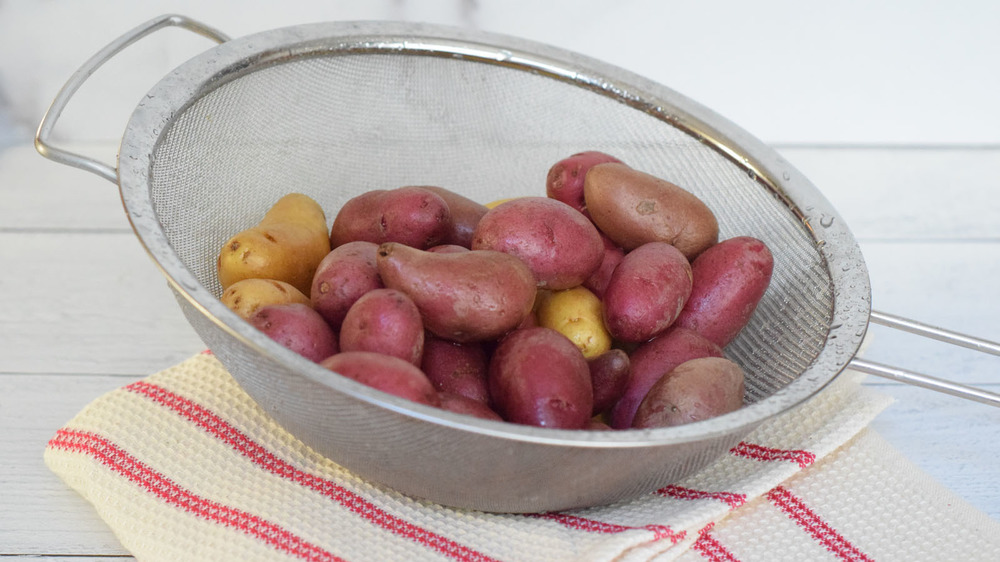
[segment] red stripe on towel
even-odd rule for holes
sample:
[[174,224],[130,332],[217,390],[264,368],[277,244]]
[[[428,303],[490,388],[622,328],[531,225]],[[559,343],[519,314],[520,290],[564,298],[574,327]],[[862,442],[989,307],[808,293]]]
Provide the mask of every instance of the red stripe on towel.
[[352,512],[379,527],[457,560],[465,562],[493,562],[493,558],[431,531],[427,530],[385,511],[363,497],[333,482],[300,470],[278,457],[212,412],[190,400],[151,383],[140,381],[123,387],[127,390],[142,395],[171,410],[227,444],[234,450],[268,472],[296,483],[337,502]]
[[805,504],[802,500],[782,486],[778,486],[767,493],[767,497],[770,501],[829,551],[837,556],[842,560],[851,562],[858,561],[872,561],[872,559],[852,544]]
[[792,461],[797,463],[800,467],[804,468],[814,463],[816,459],[816,455],[811,452],[803,450],[787,450],[765,447],[760,445],[744,442],[740,442],[737,446],[731,449],[729,453],[753,460],[762,461]]
[[711,499],[721,501],[729,505],[732,510],[744,504],[747,499],[746,495],[741,493],[727,492],[712,492],[690,489],[674,485],[669,485],[656,491],[656,493],[662,496],[680,499]]
[[654,535],[654,541],[669,539],[673,545],[683,539],[686,533],[683,531],[677,532],[664,525],[648,525],[640,527],[634,527],[604,522],[556,512],[535,514],[525,514],[526,516],[550,520],[572,529],[588,532],[606,534],[612,534],[636,530],[652,531]]
[[714,527],[714,523],[710,523],[699,532],[698,539],[692,544],[692,548],[704,558],[713,562],[738,562],[738,558],[734,555],[712,535],[710,531]]
[[88,455],[147,492],[168,504],[201,518],[224,526],[238,529],[247,535],[264,542],[275,549],[308,561],[341,561],[344,560],[292,533],[276,524],[254,515],[201,497],[183,488],[131,455],[125,450],[104,438],[88,432],[61,429],[47,444],[50,448]]

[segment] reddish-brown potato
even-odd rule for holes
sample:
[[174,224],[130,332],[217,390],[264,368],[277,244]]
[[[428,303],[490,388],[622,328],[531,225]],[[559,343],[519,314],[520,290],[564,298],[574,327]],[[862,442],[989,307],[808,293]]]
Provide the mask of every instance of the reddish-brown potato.
[[588,289],[600,298],[602,298],[612,275],[615,269],[624,257],[625,253],[623,249],[602,233],[602,241],[604,245],[604,255],[600,266],[583,282],[583,286]]
[[773,269],[773,256],[767,246],[758,239],[744,236],[724,240],[709,248],[695,259],[691,266],[693,279],[691,295],[675,324],[695,331],[722,347],[728,345],[747,324],[769,285]]
[[405,294],[397,290],[386,288],[371,290],[359,298],[348,311],[340,328],[340,350],[345,351],[372,351],[400,358],[420,367],[424,349],[424,329],[420,313],[413,301]]
[[260,308],[250,317],[249,322],[256,328],[283,346],[315,362],[319,362],[339,352],[337,335],[317,312],[307,305],[300,303],[288,303],[267,305]]
[[421,368],[438,391],[456,394],[486,404],[489,400],[487,381],[488,357],[483,344],[479,342],[458,343],[438,338],[429,333],[426,337]]
[[486,206],[450,190],[436,186],[421,186],[441,196],[448,205],[452,221],[452,227],[450,232],[445,238],[443,243],[456,245],[471,249],[472,235],[480,219],[489,210]]
[[457,253],[436,253],[424,251],[396,243],[386,243],[379,247],[376,261],[380,277],[386,286],[404,292],[414,301],[421,313],[426,329],[444,339],[462,342],[496,339],[519,325],[531,311],[536,293],[534,276],[525,264],[515,257],[501,252],[479,250]]
[[609,420],[611,426],[616,429],[623,429],[631,427],[636,410],[653,385],[667,373],[683,362],[702,357],[722,357],[723,353],[720,347],[693,331],[679,328],[672,328],[665,333],[637,347],[630,355],[630,376],[623,395],[610,411]]
[[686,361],[673,369],[653,386],[638,408],[633,423],[635,428],[667,427],[700,421],[735,411],[742,406],[745,385],[743,372],[739,365],[725,358],[709,357]]
[[506,421],[534,426],[571,429],[583,429],[590,418],[593,407],[593,396],[588,365],[579,349],[566,337],[551,329],[536,327],[516,331],[509,334],[500,342],[490,362],[488,379],[491,398],[494,408]]
[[589,218],[584,197],[584,179],[589,169],[598,164],[611,162],[622,163],[618,158],[599,151],[586,151],[569,156],[559,161],[549,169],[546,180],[546,192],[547,196],[567,204],[581,212]]
[[347,201],[340,209],[333,222],[330,232],[330,244],[334,248],[352,241],[366,241],[378,244],[386,242],[397,242],[423,249],[442,243],[452,233],[453,223],[448,205],[442,197],[430,190],[416,186],[408,186],[387,190],[374,190],[363,193]]
[[503,421],[500,415],[494,411],[486,404],[482,402],[468,398],[464,396],[448,392],[439,392],[440,403],[440,407],[445,410],[461,414],[497,421]]
[[422,371],[411,363],[398,358],[378,353],[365,351],[352,351],[339,353],[323,360],[320,365],[336,373],[387,393],[416,402],[436,407],[440,407],[440,399],[437,392]]
[[612,349],[588,361],[594,398],[593,410],[592,414],[596,415],[604,412],[612,407],[623,395],[627,387],[630,374],[630,359],[626,352],[620,349]]
[[488,211],[482,218],[473,235],[472,248],[476,250],[492,250],[507,253],[519,258],[527,265],[535,276],[538,287],[555,290],[571,288],[579,285],[599,267],[604,255],[604,249],[600,234],[594,225],[581,214],[566,204],[546,197],[521,197],[501,204]]
[[604,320],[608,330],[615,339],[631,342],[639,342],[647,340],[666,330],[675,320],[683,308],[691,292],[692,282],[691,268],[686,258],[674,247],[664,242],[649,242],[626,254],[613,273],[606,288],[603,299]]
[[692,193],[668,181],[618,163],[606,163],[593,166],[586,175],[584,191],[587,208],[594,223],[609,237],[628,251],[651,241],[662,241],[675,246],[690,260],[718,240],[718,222],[707,205]]
[[333,249],[320,263],[313,278],[310,296],[313,308],[319,312],[335,330],[339,329],[348,310],[354,302],[364,294],[372,290],[383,287],[376,266],[377,244],[365,241],[356,241],[343,244]]

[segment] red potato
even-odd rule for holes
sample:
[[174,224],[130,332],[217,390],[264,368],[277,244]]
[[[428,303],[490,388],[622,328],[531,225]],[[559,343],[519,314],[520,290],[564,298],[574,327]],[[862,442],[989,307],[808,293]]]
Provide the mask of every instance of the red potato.
[[456,253],[436,253],[420,250],[397,243],[386,243],[379,247],[376,262],[379,274],[386,286],[404,292],[414,301],[421,313],[426,329],[441,338],[459,342],[484,341],[498,338],[517,327],[530,314],[535,298],[535,279],[528,267],[516,257],[501,252],[478,250]]
[[675,246],[690,260],[718,240],[718,222],[709,207],[695,195],[668,181],[618,163],[606,163],[594,166],[587,172],[584,189],[586,205],[592,219],[602,232],[628,251],[652,241],[662,241]]
[[372,351],[400,358],[420,367],[424,350],[424,329],[420,313],[413,301],[405,294],[394,289],[383,288],[370,291],[359,298],[348,311],[340,328],[340,351]]
[[376,266],[377,244],[365,241],[356,241],[343,244],[333,249],[320,263],[313,278],[310,296],[313,308],[317,310],[335,330],[339,330],[345,315],[356,300],[369,291],[383,287]]
[[337,335],[317,312],[307,305],[300,303],[269,304],[260,308],[249,318],[249,323],[283,346],[315,362],[319,362],[339,352]]
[[679,328],[672,328],[665,333],[637,347],[630,355],[630,373],[628,382],[621,398],[610,410],[609,419],[610,425],[616,429],[625,429],[631,427],[637,408],[654,384],[667,373],[685,361],[703,357],[722,357],[723,353],[720,347],[691,330]]
[[488,407],[485,403],[456,394],[447,392],[439,392],[440,406],[442,409],[453,412],[496,421],[503,421],[499,414]]
[[339,353],[323,360],[320,365],[336,373],[371,387],[393,395],[420,403],[436,407],[440,406],[439,394],[421,370],[405,360],[378,353],[365,351],[351,351]]
[[538,287],[554,290],[571,288],[579,285],[599,267],[604,255],[603,243],[596,227],[584,216],[566,204],[546,197],[521,197],[503,203],[491,209],[482,217],[473,236],[472,249],[500,251],[515,256],[524,262],[536,277]]
[[773,256],[767,246],[758,239],[744,236],[724,240],[706,250],[693,261],[692,266],[693,278],[691,296],[676,321],[675,325],[693,330],[722,347],[728,345],[748,323],[769,285],[773,270]]
[[692,286],[692,274],[690,264],[680,251],[665,242],[649,242],[626,254],[614,271],[609,281],[603,297],[603,311],[605,323],[609,332],[616,339],[629,342],[640,342],[650,339],[670,327],[680,313],[689,297]]
[[435,253],[459,253],[469,251],[469,248],[460,245],[452,244],[442,244],[434,246],[427,249],[427,251]]
[[612,349],[588,361],[594,398],[594,402],[592,414],[596,415],[604,412],[611,408],[622,396],[627,388],[630,372],[630,360],[626,352],[620,349]]
[[430,190],[416,186],[407,186],[388,190],[375,190],[366,192],[347,201],[341,208],[334,219],[330,232],[330,244],[334,248],[352,241],[366,241],[378,244],[386,242],[398,242],[417,248],[424,249],[441,243],[452,234],[453,223],[448,205],[442,197]]
[[547,196],[567,204],[579,211],[589,218],[584,197],[584,179],[589,169],[598,164],[611,162],[622,163],[618,158],[598,151],[584,151],[563,159],[552,166],[548,172],[546,180],[546,192]]
[[602,298],[612,275],[615,269],[624,257],[625,251],[608,237],[602,233],[602,241],[604,245],[604,255],[600,266],[581,284],[600,298]]
[[593,410],[593,396],[588,365],[579,349],[566,337],[551,329],[536,327],[516,331],[509,334],[500,342],[490,362],[488,380],[491,399],[495,410],[505,421],[534,426],[570,429],[581,429],[586,426]]
[[486,404],[489,400],[487,380],[488,357],[483,344],[479,342],[458,343],[442,339],[428,334],[425,339],[421,368],[438,391],[459,395]]
[[436,186],[421,186],[440,196],[448,205],[452,221],[452,228],[448,235],[444,238],[443,243],[461,246],[470,249],[473,233],[480,219],[489,210],[486,206],[450,190]]
[[745,383],[743,370],[736,363],[724,358],[708,357],[686,361],[673,369],[653,386],[638,408],[633,423],[634,428],[670,427],[700,421],[735,411],[742,407]]

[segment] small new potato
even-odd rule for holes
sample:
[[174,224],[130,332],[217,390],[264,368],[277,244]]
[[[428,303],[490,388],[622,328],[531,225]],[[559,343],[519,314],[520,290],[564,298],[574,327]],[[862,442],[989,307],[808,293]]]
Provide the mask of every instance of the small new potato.
[[429,333],[425,335],[424,351],[421,364],[421,368],[438,391],[454,394],[486,404],[489,400],[487,380],[488,357],[484,345],[480,342],[459,343],[439,338]]
[[330,243],[327,235],[325,213],[316,201],[303,194],[291,193],[278,200],[265,214],[258,224],[231,237],[221,248],[217,260],[218,281],[224,290],[242,279],[273,279],[289,283],[307,296],[310,292],[313,276],[319,263],[330,252]]
[[384,286],[379,277],[376,265],[377,244],[366,241],[355,241],[340,245],[328,253],[319,264],[313,277],[310,299],[314,308],[320,313],[335,330],[339,330],[349,308],[363,295],[370,291]]
[[301,303],[310,306],[310,298],[289,283],[272,279],[246,279],[234,283],[224,290],[219,300],[246,321],[258,310],[264,306],[274,304]]
[[330,232],[330,246],[334,248],[352,241],[366,241],[378,244],[386,242],[399,242],[422,250],[443,243],[452,235],[453,221],[448,204],[439,194],[420,186],[406,186],[388,190],[374,190],[365,192],[347,201],[340,209],[334,219]]
[[611,162],[622,163],[618,158],[599,151],[586,151],[574,154],[557,162],[549,170],[546,179],[546,192],[547,196],[565,203],[576,209],[589,218],[584,197],[584,180],[589,169],[598,164]]
[[420,367],[424,348],[424,328],[419,311],[414,303],[406,294],[394,289],[382,288],[370,291],[359,298],[348,311],[340,328],[339,342],[341,351],[372,351],[400,358]]
[[633,424],[635,428],[667,427],[700,421],[735,411],[742,406],[744,391],[744,373],[739,365],[728,359],[715,357],[707,357],[691,360],[680,364],[654,384],[638,408]]
[[321,361],[320,365],[336,373],[381,391],[419,403],[440,408],[440,398],[437,392],[422,371],[411,363],[399,358],[368,351],[351,351],[339,353]]
[[306,304],[298,303],[268,305],[260,308],[249,320],[253,326],[281,345],[317,363],[337,353],[339,348],[336,334],[319,314]]
[[612,341],[611,336],[604,324],[601,300],[583,285],[559,291],[540,291],[535,310],[537,325],[555,330],[570,339],[581,351],[587,360],[595,358],[610,350]]

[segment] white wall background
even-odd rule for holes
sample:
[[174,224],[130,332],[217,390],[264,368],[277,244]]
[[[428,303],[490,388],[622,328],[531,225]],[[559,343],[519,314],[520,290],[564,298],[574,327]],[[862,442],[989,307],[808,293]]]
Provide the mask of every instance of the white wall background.
[[[989,0],[924,1],[886,0],[861,1],[729,0],[690,1],[644,0],[285,0],[277,3],[260,0],[157,0],[138,2],[122,0],[0,0],[0,140],[30,138],[43,112],[64,81],[88,57],[123,32],[161,13],[183,13],[236,36],[288,25],[327,20],[386,19],[436,22],[516,35],[572,49],[643,74],[700,101],[771,144],[1000,145],[1000,2]],[[89,81],[60,121],[57,136],[74,140],[118,140],[131,111],[148,87],[186,58],[213,45],[207,40],[173,28],[153,35],[113,60]]]

